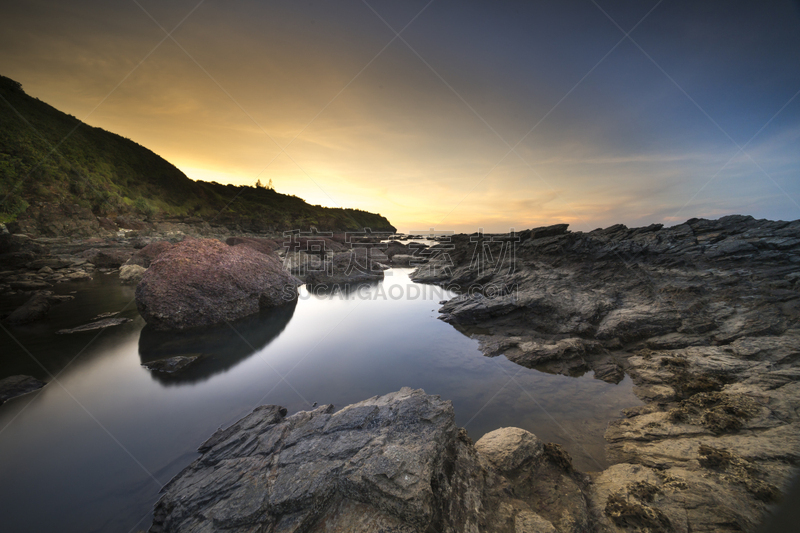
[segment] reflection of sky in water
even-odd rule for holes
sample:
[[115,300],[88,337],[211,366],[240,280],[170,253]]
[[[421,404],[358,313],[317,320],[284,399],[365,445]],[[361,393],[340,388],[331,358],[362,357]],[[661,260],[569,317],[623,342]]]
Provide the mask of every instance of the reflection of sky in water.
[[[337,408],[408,385],[453,401],[458,425],[466,426],[473,440],[498,427],[519,425],[546,440],[564,443],[580,469],[591,470],[605,464],[602,435],[608,420],[617,416],[621,408],[639,404],[632,394],[629,377],[616,386],[586,376],[574,378],[546,374],[510,363],[504,357],[486,358],[479,353],[476,342],[436,318],[439,301],[448,297],[441,288],[427,287],[415,298],[409,298],[408,268],[389,272],[383,287],[373,285],[345,298],[338,294],[309,295],[303,287],[296,307],[277,318],[268,314],[233,323],[238,332],[209,329],[212,340],[205,343],[217,361],[184,380],[161,380],[141,366],[142,320],[104,331],[58,378],[64,388],[52,382],[37,396],[25,396],[0,407],[0,501],[5,529],[12,531],[71,531],[130,530],[141,517],[140,529],[146,529],[159,486],[146,470],[162,485],[194,458],[196,447],[218,427],[228,425],[262,403],[285,405],[290,413],[311,407],[308,402],[333,403]],[[81,324],[101,312],[122,308],[132,298],[132,289],[118,286],[115,277],[100,277],[75,301],[54,309],[52,324],[14,331],[23,343],[54,372],[58,372],[95,335],[52,336],[54,329]],[[24,353],[13,352],[2,362],[3,375],[20,372],[30,362]],[[170,343],[155,342],[149,350],[181,351]],[[186,345],[191,352],[206,341],[187,339]],[[131,306],[125,315],[136,316]]]

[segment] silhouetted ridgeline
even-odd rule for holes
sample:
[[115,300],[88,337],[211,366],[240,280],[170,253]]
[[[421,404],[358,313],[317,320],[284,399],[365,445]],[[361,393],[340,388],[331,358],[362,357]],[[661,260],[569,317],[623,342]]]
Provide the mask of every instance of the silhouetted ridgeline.
[[357,209],[328,208],[310,205],[300,198],[279,193],[271,189],[229,185],[191,180],[176,167],[153,152],[130,140],[98,128],[91,127],[37,99],[27,95],[17,81],[0,76],[0,199],[0,222],[17,222],[22,230],[40,229],[43,234],[58,232],[60,225],[52,223],[53,207],[64,206],[59,214],[66,218],[97,216],[114,221],[117,217],[156,220],[202,220],[246,231],[277,231],[314,226],[321,230],[357,230],[367,227],[377,230],[395,230],[385,217]]

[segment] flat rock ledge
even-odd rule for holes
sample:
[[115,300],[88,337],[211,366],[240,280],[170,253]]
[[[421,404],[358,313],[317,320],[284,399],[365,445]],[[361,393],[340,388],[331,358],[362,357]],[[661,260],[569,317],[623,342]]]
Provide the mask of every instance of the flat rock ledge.
[[332,404],[287,416],[285,408],[265,404],[226,429],[220,429],[198,448],[202,455],[167,484],[155,508],[151,532],[204,531],[291,533],[370,533],[487,532],[518,533],[587,531],[592,523],[583,489],[586,478],[572,470],[569,456],[555,444],[543,444],[532,434],[512,427],[491,432],[473,446],[465,431],[456,426],[451,402],[405,387],[399,391],[353,404],[335,413]]

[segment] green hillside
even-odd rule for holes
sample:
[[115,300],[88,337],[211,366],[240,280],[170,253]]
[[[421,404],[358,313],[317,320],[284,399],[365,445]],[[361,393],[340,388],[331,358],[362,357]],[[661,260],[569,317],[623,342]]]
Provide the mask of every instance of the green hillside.
[[176,167],[148,149],[124,137],[90,126],[26,94],[19,83],[0,75],[0,222],[9,222],[24,214],[29,204],[36,201],[78,204],[89,208],[98,216],[129,214],[151,219],[185,216],[197,217],[217,223],[234,224],[257,231],[303,228],[313,225],[322,230],[356,230],[367,227],[377,230],[394,230],[388,220],[382,216],[357,209],[326,208],[310,205],[298,197],[281,194],[271,189],[229,185],[191,180]]

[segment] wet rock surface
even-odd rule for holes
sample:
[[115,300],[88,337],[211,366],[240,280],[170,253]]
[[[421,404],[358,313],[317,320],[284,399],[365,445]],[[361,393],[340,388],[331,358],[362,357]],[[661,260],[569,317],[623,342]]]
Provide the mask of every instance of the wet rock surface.
[[564,463],[565,452],[541,443],[529,432],[485,438],[491,446],[473,445],[463,429],[456,427],[451,403],[406,387],[397,392],[366,400],[337,411],[329,405],[290,416],[279,406],[262,406],[226,429],[220,429],[198,448],[202,456],[169,482],[155,508],[151,532],[194,531],[342,532],[490,532],[585,531],[590,518],[581,487],[585,480]]
[[181,242],[159,255],[144,274],[136,289],[136,302],[140,315],[156,329],[184,329],[221,323],[256,313],[261,309],[283,305],[297,298],[296,286],[300,283],[286,271],[277,257],[263,254],[245,246],[229,246],[214,239],[192,239]]
[[[777,222],[732,215],[718,220],[693,219],[674,227],[629,228],[619,225],[586,233],[568,231],[566,224],[530,230],[514,235],[459,235],[432,248],[431,261],[414,272],[414,280],[443,284],[463,294],[443,304],[440,317],[479,340],[481,350],[488,356],[502,355],[523,366],[569,375],[593,371],[596,378],[617,383],[627,372],[644,406],[626,410],[624,419],[612,421],[606,433],[611,469],[592,474],[593,482],[586,493],[594,526],[600,530],[651,531],[753,531],[763,522],[797,472],[800,437],[800,221]],[[490,250],[491,264],[476,262],[476,250]],[[505,254],[513,242],[515,256]]]

